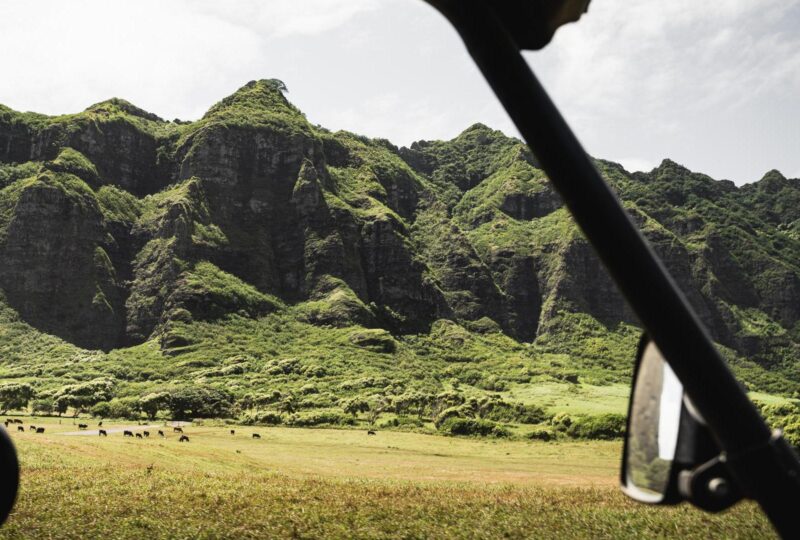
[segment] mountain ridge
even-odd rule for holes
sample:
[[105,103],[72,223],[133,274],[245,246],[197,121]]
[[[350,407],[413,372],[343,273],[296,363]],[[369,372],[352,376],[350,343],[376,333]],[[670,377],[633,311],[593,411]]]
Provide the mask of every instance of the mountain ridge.
[[[193,329],[239,317],[256,321],[274,314],[317,327],[362,328],[387,332],[378,349],[406,336],[434,335],[437,321],[449,320],[478,337],[500,332],[519,345],[532,344],[546,353],[576,355],[602,366],[609,343],[631,343],[627,328],[638,323],[550,186],[535,157],[522,142],[477,123],[449,141],[419,141],[401,149],[384,140],[315,127],[285,97],[282,82],[272,79],[251,82],[216,104],[197,122],[168,122],[121,99],[105,100],[77,114],[51,117],[0,109],[0,289],[8,305],[28,325],[83,348],[107,351],[156,342],[161,355],[178,358],[199,346]],[[783,391],[800,381],[796,368],[800,337],[800,181],[769,170],[760,181],[738,187],[728,181],[718,181],[666,159],[652,171],[629,173],[621,165],[601,160],[594,161],[664,261],[715,339],[749,367],[754,387],[765,371],[779,374]]]

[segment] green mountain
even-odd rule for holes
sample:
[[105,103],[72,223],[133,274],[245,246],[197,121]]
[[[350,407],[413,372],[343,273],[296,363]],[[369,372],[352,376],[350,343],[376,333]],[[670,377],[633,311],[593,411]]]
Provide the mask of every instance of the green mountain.
[[[356,397],[387,401],[412,393],[521,396],[524,388],[547,384],[608,386],[627,382],[639,333],[636,320],[548,183],[535,158],[520,141],[476,124],[451,141],[421,141],[400,149],[389,142],[313,126],[285,97],[280,80],[253,81],[215,105],[198,122],[165,121],[118,98],[97,104],[78,114],[52,117],[0,108],[0,379],[33,383],[42,398],[55,398],[65,388],[104,379],[118,398],[134,398],[150,392],[193,386],[223,389],[242,410],[292,397],[294,410],[328,410]],[[597,165],[662,258],[746,385],[754,390],[792,394],[800,383],[800,181],[771,170],[758,182],[737,188],[666,160],[650,173],[628,173],[618,164],[597,160]]]

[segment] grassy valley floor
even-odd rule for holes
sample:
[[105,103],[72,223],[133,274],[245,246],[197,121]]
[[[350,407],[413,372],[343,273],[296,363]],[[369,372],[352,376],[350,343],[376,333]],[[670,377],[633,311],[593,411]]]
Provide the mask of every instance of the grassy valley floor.
[[[0,532],[0,539],[13,538],[614,538],[766,538],[774,535],[755,504],[741,504],[723,515],[711,516],[684,505],[671,508],[646,507],[626,499],[615,486],[621,445],[616,442],[563,442],[555,443],[466,439],[383,431],[372,437],[362,431],[195,425],[184,428],[190,442],[180,443],[170,428],[148,428],[150,439],[125,438],[121,432],[110,432],[107,438],[92,434],[76,435],[72,419],[25,418],[25,425],[45,426],[45,434],[12,432],[22,463],[22,486],[15,511]],[[105,422],[108,431],[130,425]],[[164,429],[166,438],[157,437],[157,429]]]

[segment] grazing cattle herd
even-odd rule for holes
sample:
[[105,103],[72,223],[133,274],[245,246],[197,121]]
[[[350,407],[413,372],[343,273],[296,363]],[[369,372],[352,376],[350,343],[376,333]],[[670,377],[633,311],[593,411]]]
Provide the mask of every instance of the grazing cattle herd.
[[[142,439],[150,437],[150,432],[146,430],[142,430],[142,432],[136,432],[130,429],[123,429],[122,432],[124,438]],[[190,442],[189,437],[184,432],[182,427],[178,426],[173,426],[173,433],[181,433],[178,442]],[[23,424],[23,420],[18,419],[7,418],[4,423],[6,429],[12,424]],[[29,430],[36,433],[41,434],[45,432],[45,428],[41,426],[30,425]],[[109,432],[105,429],[98,429],[98,436],[103,437],[107,437]],[[84,423],[76,424],[80,430],[88,429],[89,425]],[[26,432],[24,425],[17,425],[17,432]],[[157,432],[160,438],[166,438],[165,432],[160,429]],[[261,439],[260,433],[252,433],[252,439]],[[367,431],[367,435],[376,435],[375,431],[371,429]],[[236,431],[232,428],[229,435],[235,436]],[[98,424],[99,428],[103,426],[103,422],[101,420]]]

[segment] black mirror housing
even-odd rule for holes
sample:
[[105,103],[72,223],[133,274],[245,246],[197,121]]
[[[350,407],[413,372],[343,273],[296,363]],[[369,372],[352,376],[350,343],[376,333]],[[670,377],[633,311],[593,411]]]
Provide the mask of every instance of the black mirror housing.
[[[638,501],[651,504],[671,505],[687,500],[708,511],[719,511],[728,508],[743,497],[720,456],[720,450],[700,415],[695,410],[679,382],[669,380],[672,372],[669,365],[647,335],[643,335],[639,344],[629,405],[620,481],[623,493]],[[664,432],[664,404],[675,407],[671,414],[677,414],[672,426]],[[662,451],[664,441],[671,453],[663,459],[653,453],[656,446]],[[678,394],[668,396],[667,400],[659,393],[672,384],[670,392]],[[642,412],[643,407],[657,414],[651,415]],[[658,440],[664,434],[666,441]],[[651,446],[643,450],[642,444]]]
[[0,426],[0,526],[6,520],[13,508],[18,490],[19,482],[19,465],[15,448],[5,429]]

